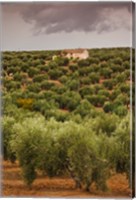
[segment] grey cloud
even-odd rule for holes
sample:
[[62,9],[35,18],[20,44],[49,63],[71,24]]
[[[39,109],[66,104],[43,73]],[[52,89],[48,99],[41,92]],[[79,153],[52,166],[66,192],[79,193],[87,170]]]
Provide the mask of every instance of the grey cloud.
[[[130,22],[131,2],[122,3],[116,2],[109,3],[85,2],[78,3],[72,2],[73,3],[68,2],[62,3],[58,2],[50,3],[40,3],[35,3],[13,4],[7,4],[3,5],[3,9],[7,10],[7,12],[17,12],[21,14],[24,20],[28,23],[33,23],[33,28],[34,34],[38,34],[45,33],[47,34],[63,32],[83,31],[85,32],[96,31],[100,33],[104,31],[112,31],[123,27],[126,29],[130,29]],[[121,18],[118,18],[118,20],[115,20],[117,12],[121,14]],[[126,20],[126,15],[128,16],[128,20]]]

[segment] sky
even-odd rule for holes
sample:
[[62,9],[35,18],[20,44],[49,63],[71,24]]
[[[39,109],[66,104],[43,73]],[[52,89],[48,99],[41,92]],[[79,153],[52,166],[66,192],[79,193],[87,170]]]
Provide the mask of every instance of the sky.
[[62,49],[85,48],[117,47],[131,47],[131,32],[132,27],[131,12],[131,2],[100,2],[40,2],[29,2],[25,3],[21,2],[22,3],[1,3],[1,21],[2,49],[3,51],[8,50],[12,51],[27,50],[49,50]]

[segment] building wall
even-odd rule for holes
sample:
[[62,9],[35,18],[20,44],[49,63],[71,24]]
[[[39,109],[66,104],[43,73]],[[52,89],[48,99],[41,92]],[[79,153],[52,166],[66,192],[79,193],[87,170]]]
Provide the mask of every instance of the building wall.
[[70,57],[76,58],[85,59],[89,57],[89,54],[87,50],[85,50],[81,53],[73,53],[71,54],[69,53],[65,56],[68,58],[72,58]]

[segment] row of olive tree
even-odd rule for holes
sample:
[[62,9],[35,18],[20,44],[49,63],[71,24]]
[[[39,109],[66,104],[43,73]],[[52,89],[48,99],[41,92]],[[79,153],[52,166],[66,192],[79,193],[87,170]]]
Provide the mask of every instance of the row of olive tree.
[[[73,120],[65,121],[64,123],[51,119],[46,122],[43,116],[28,117],[26,118],[22,116],[20,120],[16,121],[15,117],[5,116],[3,119],[3,130],[4,152],[4,158],[14,162],[16,158],[19,162],[22,170],[22,175],[24,180],[28,186],[31,186],[37,175],[37,171],[41,170],[45,174],[50,177],[57,176],[68,173],[71,178],[73,178],[77,187],[82,187],[89,191],[92,183],[95,182],[97,188],[104,190],[107,188],[106,181],[110,174],[111,169],[115,170],[118,172],[125,172],[129,177],[129,165],[130,153],[129,155],[130,143],[129,116],[127,116],[121,120],[116,116],[110,116],[105,114],[103,121],[101,116],[76,122]],[[114,120],[117,123],[113,123]]]

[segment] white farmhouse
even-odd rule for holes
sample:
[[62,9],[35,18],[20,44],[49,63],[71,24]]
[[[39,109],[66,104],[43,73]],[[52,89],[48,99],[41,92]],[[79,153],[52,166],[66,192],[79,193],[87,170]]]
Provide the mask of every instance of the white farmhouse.
[[84,49],[71,49],[73,50],[70,49],[68,50],[64,50],[63,52],[67,58],[74,58],[85,59],[89,57],[89,54],[88,50]]

